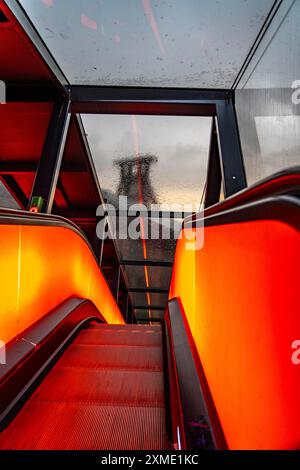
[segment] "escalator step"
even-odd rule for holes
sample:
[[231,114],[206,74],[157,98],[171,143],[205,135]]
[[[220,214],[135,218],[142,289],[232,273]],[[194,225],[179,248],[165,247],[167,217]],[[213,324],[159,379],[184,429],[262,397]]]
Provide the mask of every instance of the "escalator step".
[[164,406],[164,378],[161,372],[138,371],[101,369],[80,369],[60,367],[55,367],[32,396],[32,400],[41,401],[87,402],[94,403],[113,403],[134,405],[141,406]]
[[146,347],[162,347],[162,336],[160,331],[146,330],[142,331],[142,332],[137,329],[130,330],[120,327],[112,330],[110,329],[105,329],[101,330],[97,329],[86,330],[82,331],[80,335],[74,342],[74,344],[114,345],[128,345]]
[[95,323],[91,328],[82,330],[75,340],[66,350],[8,427],[0,434],[0,449],[92,449],[153,450],[168,449],[168,442],[166,430],[163,362],[162,331],[161,326],[111,325],[99,325]]
[[91,345],[72,344],[61,358],[57,364],[61,367],[88,368],[110,368],[136,370],[142,370],[163,371],[163,356],[161,348],[142,348],[133,346]]
[[159,450],[168,448],[165,429],[165,410],[161,407],[134,407],[106,406],[95,404],[77,404],[29,401],[7,430],[3,431],[0,441],[0,449],[55,450],[75,450],[79,449],[86,450],[116,449],[127,450],[152,449]]
[[108,331],[118,329],[130,331],[130,330],[134,330],[139,332],[140,333],[144,332],[142,331],[147,331],[153,333],[161,333],[162,331],[162,326],[159,324],[152,325],[132,324],[121,324],[123,325],[115,324],[109,324],[99,323],[95,321],[94,321],[89,324],[88,330],[89,329],[105,330]]

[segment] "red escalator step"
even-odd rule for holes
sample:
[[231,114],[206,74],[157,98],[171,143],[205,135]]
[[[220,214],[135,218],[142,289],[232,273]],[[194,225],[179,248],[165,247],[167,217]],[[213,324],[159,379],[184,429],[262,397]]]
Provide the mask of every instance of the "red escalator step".
[[58,366],[81,368],[112,368],[144,370],[163,371],[163,354],[160,348],[142,348],[131,346],[84,345],[72,344],[58,362]]
[[95,321],[94,321],[89,324],[88,330],[89,329],[97,329],[101,330],[105,329],[108,330],[121,329],[129,331],[132,330],[137,330],[140,332],[146,331],[153,333],[158,333],[162,332],[162,326],[159,324],[155,325],[151,325],[129,324],[125,324],[121,325],[117,324],[109,324],[99,323]]
[[153,450],[168,449],[168,442],[166,430],[163,364],[162,330],[160,326],[112,325],[101,325],[93,324],[92,328],[83,330],[64,353],[9,426],[0,435],[0,449],[124,449],[144,449]]
[[88,369],[84,370],[80,369],[59,367],[55,367],[32,396],[32,400],[41,401],[89,402],[94,403],[115,403],[142,406],[164,406],[164,378],[161,372],[118,370],[102,369]]
[[74,344],[107,345],[128,345],[146,347],[162,347],[162,337],[160,331],[156,332],[149,330],[140,331],[136,329],[130,330],[120,327],[112,330],[110,329],[91,329],[82,331],[78,338],[74,342]]
[[0,441],[0,449],[55,450],[97,450],[106,449],[113,450],[117,449],[126,450],[134,449],[157,450],[168,448],[165,429],[165,410],[161,407],[130,407],[108,406],[89,404],[73,404],[29,401],[7,430],[3,431]]

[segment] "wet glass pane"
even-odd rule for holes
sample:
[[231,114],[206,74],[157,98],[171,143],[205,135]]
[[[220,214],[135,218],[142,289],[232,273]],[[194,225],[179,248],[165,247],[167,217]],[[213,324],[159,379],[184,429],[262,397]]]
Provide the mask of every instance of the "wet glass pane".
[[294,2],[286,0],[282,4],[271,25],[261,45],[245,73],[236,92],[236,102],[239,127],[248,183],[253,183],[276,172],[300,163],[300,91],[300,63],[299,59],[300,37],[299,23],[300,19],[300,0]]
[[137,321],[144,319],[144,320],[148,320],[150,319],[150,315],[148,310],[143,310],[137,309],[139,310],[135,310],[135,314],[137,319],[139,320]]
[[4,184],[0,181],[0,207],[5,208],[16,209],[20,209],[20,206],[7,189]]
[[120,195],[126,195],[130,204],[141,202],[149,208],[151,204],[158,204],[166,210],[175,209],[177,205],[187,204],[187,209],[191,210],[188,205],[192,205],[194,210],[198,210],[203,193],[206,177],[211,124],[211,118],[190,116],[139,116],[117,115],[82,115],[83,121],[103,194],[109,203],[116,204]]
[[149,239],[145,240],[120,240],[116,239],[116,242],[123,259],[130,260],[136,260],[141,261],[144,259],[149,259],[155,261],[172,261],[175,252],[176,240],[153,240]]
[[104,85],[212,88],[230,88],[266,17],[273,4],[273,0],[159,0],[19,0],[70,82],[76,84],[95,84]]
[[151,323],[151,319],[158,320],[156,319],[160,319],[162,320],[164,315],[164,311],[148,310],[143,310],[137,309],[139,310],[135,310],[135,314],[137,319],[137,323],[145,323],[141,321],[143,320],[150,321]]
[[[168,213],[165,213],[165,219],[151,219],[150,215],[142,218],[142,222],[138,217],[136,224],[138,224],[138,231],[141,231],[141,223],[144,227],[143,231],[144,235],[148,237],[143,240],[139,239],[132,239],[128,238],[124,239],[119,239],[119,232],[117,229],[117,235],[116,242],[123,259],[130,260],[136,260],[140,261],[144,259],[149,259],[155,261],[173,261],[176,245],[176,241],[182,225],[182,219],[167,218]],[[129,217],[126,226],[134,221],[134,218]],[[125,218],[121,219],[126,223]]]
[[145,293],[131,293],[131,296],[133,300],[135,306],[144,306],[148,305],[147,294]]
[[[170,281],[172,272],[172,268],[168,267],[155,267],[147,266],[147,271],[149,282],[149,286],[153,287],[157,287],[165,289],[169,288]],[[145,274],[145,268],[141,266],[132,266],[128,269],[126,271],[129,287],[137,287],[142,288],[146,287]]]
[[[176,116],[83,115],[83,121],[103,195],[108,204],[109,217],[116,234],[116,243],[122,260],[139,262],[141,266],[126,264],[124,268],[129,287],[138,288],[169,288],[171,268],[160,266],[148,266],[147,262],[173,262],[177,238],[182,224],[182,212],[190,213],[199,209],[205,186],[212,118]],[[137,293],[131,295],[134,305],[146,306],[157,305],[166,305],[167,296]],[[128,210],[132,210],[131,215],[127,216]]]
[[134,305],[139,306],[144,306],[148,305],[148,300],[150,300],[150,304],[154,306],[165,306],[168,299],[168,294],[150,293],[131,293],[133,301],[134,301]]
[[151,305],[155,305],[160,306],[166,305],[166,304],[168,300],[168,294],[151,293],[150,296],[151,301]]

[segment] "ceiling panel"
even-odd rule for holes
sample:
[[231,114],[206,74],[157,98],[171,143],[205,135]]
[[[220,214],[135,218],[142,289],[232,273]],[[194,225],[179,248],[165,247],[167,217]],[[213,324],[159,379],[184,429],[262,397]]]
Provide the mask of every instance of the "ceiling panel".
[[204,88],[230,88],[275,0],[114,0],[32,0],[19,0],[70,82],[74,84],[86,84],[120,86],[138,86]]

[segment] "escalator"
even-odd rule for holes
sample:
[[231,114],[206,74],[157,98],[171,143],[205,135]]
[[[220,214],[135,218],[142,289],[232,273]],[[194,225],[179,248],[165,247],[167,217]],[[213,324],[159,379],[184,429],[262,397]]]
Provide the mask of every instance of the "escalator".
[[[60,217],[9,210],[0,210],[0,239],[2,255],[0,259],[1,310],[0,329],[2,342],[5,346],[5,358],[0,365],[0,449],[79,449],[157,449],[214,448],[215,444],[208,411],[202,393],[196,363],[191,354],[191,338],[183,322],[184,313],[176,300],[170,301],[163,320],[156,324],[141,325],[127,315],[127,324],[119,306],[85,236],[74,224]],[[182,359],[189,357],[189,368],[182,367]],[[179,325],[171,325],[176,316],[181,319]],[[175,307],[176,312],[168,319],[169,310]],[[196,398],[191,408],[191,394]]]
[[92,322],[80,332],[32,395],[14,420],[2,433],[0,439],[0,449],[29,449],[33,450],[54,449],[168,449],[169,445],[166,429],[162,334],[162,326],[116,325],[105,325]]
[[7,365],[2,372],[0,383],[0,450],[160,450],[194,448],[214,448],[207,410],[204,403],[196,365],[192,356],[190,341],[184,326],[179,304],[176,300],[169,303],[169,312],[173,310],[172,321],[167,314],[165,325],[107,324],[90,301],[73,298],[55,309],[26,331],[20,340],[12,343],[7,350]]
[[[134,318],[126,322],[85,237],[73,224],[59,217],[4,211],[0,212],[0,239],[2,250],[0,265],[1,297],[0,331],[6,347],[6,362],[0,365],[0,449],[120,449],[124,450],[205,449],[299,449],[299,372],[292,360],[293,344],[300,330],[298,284],[300,259],[299,190],[299,168],[293,172],[277,175],[187,219],[182,229],[183,235],[177,242],[168,302],[163,318],[158,324],[137,325]],[[204,244],[198,249],[185,246],[185,232],[204,235]]]

